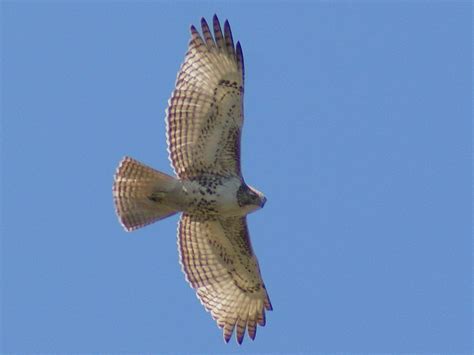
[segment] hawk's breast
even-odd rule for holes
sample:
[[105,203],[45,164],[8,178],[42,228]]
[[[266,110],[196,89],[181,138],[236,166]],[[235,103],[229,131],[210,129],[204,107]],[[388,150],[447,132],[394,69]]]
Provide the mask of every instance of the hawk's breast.
[[195,179],[184,181],[183,188],[187,200],[185,212],[207,216],[217,215],[222,216],[234,216],[243,215],[237,200],[237,192],[243,183],[240,178],[234,176],[230,177],[226,177],[213,175],[201,175]]

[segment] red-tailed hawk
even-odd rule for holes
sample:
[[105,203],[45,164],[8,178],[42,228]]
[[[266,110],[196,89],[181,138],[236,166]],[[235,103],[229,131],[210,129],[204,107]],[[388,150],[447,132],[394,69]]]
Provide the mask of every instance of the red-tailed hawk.
[[214,38],[205,19],[201,19],[203,37],[191,25],[191,40],[166,112],[167,136],[169,156],[177,178],[164,174],[128,157],[124,158],[117,169],[113,191],[117,214],[124,228],[131,231],[182,211],[178,229],[178,240],[180,261],[187,280],[196,291],[198,298],[223,330],[224,340],[228,342],[235,328],[238,344],[242,342],[246,328],[251,339],[255,339],[257,324],[265,326],[265,311],[272,308],[249,237],[246,219],[247,214],[264,206],[266,199],[263,194],[245,183],[241,172],[240,155],[240,142],[243,120],[244,64],[240,43],[234,44],[229,24],[226,20],[223,33],[218,18],[214,15],[213,22]]

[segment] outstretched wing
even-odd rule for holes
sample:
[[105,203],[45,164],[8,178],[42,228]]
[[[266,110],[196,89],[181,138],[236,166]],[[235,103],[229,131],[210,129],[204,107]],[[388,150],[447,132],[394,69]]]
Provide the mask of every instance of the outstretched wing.
[[257,324],[265,326],[265,310],[273,310],[261,276],[257,260],[252,250],[245,217],[234,217],[216,220],[207,220],[193,215],[183,214],[179,224],[179,243],[180,261],[187,280],[196,291],[198,297],[223,331],[224,340],[228,342],[235,327],[237,340],[241,344],[246,328],[251,339],[255,338]]
[[204,172],[225,175],[240,175],[240,141],[243,118],[244,65],[240,42],[234,47],[231,31],[228,21],[225,22],[223,35],[217,16],[213,16],[214,40],[204,17],[201,21],[204,40],[193,25],[191,28],[191,38],[185,58],[177,77],[176,87],[169,101],[166,120],[167,124],[167,136],[169,156],[176,174],[181,178],[191,178]]

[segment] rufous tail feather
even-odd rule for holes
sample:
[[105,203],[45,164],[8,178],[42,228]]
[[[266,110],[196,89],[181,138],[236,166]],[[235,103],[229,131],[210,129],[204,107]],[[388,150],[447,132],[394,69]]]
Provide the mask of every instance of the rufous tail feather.
[[117,215],[122,225],[128,232],[142,227],[177,213],[177,209],[165,204],[164,202],[166,195],[172,191],[179,184],[179,180],[175,178],[151,168],[129,157],[125,157],[120,163],[115,175],[113,189],[113,194]]

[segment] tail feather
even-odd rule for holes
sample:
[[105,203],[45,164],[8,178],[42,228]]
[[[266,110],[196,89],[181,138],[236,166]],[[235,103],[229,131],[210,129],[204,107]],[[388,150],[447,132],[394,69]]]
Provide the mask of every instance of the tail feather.
[[117,214],[122,225],[128,232],[142,227],[177,213],[177,209],[165,204],[164,202],[166,195],[174,189],[179,184],[179,180],[151,168],[129,157],[125,157],[120,163],[115,175],[115,181],[113,187],[113,193],[115,204]]

